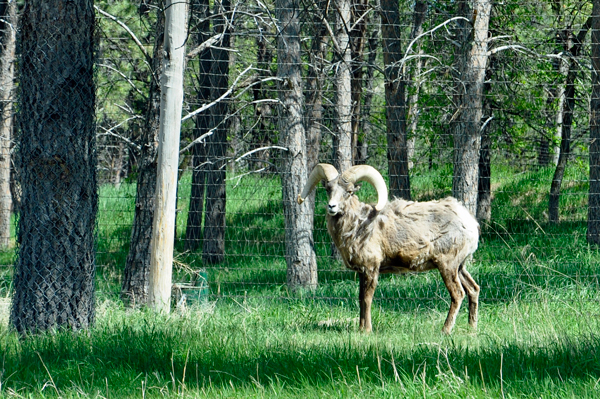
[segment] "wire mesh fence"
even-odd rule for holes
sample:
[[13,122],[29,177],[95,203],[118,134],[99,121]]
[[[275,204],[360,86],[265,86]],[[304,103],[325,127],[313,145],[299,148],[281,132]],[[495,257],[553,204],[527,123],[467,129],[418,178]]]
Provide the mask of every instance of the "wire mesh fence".
[[[475,209],[483,233],[470,270],[481,286],[481,302],[539,300],[538,294],[565,290],[596,299],[599,281],[596,250],[586,240],[588,217],[591,75],[591,5],[585,2],[564,3],[560,8],[546,2],[522,0],[487,5],[487,16],[473,11],[468,2],[416,2],[304,0],[291,3],[298,19],[302,83],[303,123],[307,161],[305,174],[318,161],[336,165],[367,164],[374,166],[396,190],[392,194],[409,194],[412,200],[425,201],[456,195],[456,169],[459,146],[458,125],[465,124],[465,110],[476,109],[477,139],[475,165],[480,180]],[[274,300],[288,298],[284,207],[282,185],[288,148],[281,130],[282,90],[290,89],[278,74],[278,42],[284,29],[275,10],[285,2],[191,0],[190,11],[177,210],[175,280],[177,287],[210,298],[255,296]],[[160,16],[161,3],[96,1],[97,26],[96,97],[96,128],[99,202],[96,235],[98,296],[120,294],[135,301],[145,299],[153,187],[151,183],[156,166],[156,127],[160,44],[163,26]],[[346,269],[333,249],[326,227],[326,193],[319,187],[316,192],[313,238],[318,267],[318,286],[307,295],[313,298],[354,303],[357,290],[357,274]],[[383,276],[375,299],[383,306],[402,307],[435,306],[449,298],[438,273],[423,275]],[[471,107],[464,100],[469,81],[462,63],[475,41],[483,43],[479,98]],[[0,257],[6,271],[14,260],[14,230]],[[376,202],[376,192],[366,183],[357,195],[365,202]],[[400,162],[389,146],[400,138],[407,157]],[[6,292],[11,280],[7,271],[4,283]],[[11,199],[19,203],[14,184]],[[489,16],[489,26],[477,25]],[[19,214],[19,206],[13,206],[13,217]]]

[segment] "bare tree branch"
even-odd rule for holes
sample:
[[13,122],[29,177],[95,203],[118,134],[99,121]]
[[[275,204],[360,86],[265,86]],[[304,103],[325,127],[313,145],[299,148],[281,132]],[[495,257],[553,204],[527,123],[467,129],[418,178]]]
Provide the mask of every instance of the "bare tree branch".
[[267,146],[265,147],[261,147],[247,152],[242,155],[236,159],[235,158],[234,162],[238,162],[242,159],[256,152],[271,149],[278,149],[284,151],[288,151],[288,149],[284,147],[278,146]]
[[141,42],[126,24],[121,21],[116,17],[101,9],[98,6],[94,5],[94,7],[99,13],[115,22],[123,28],[130,36],[134,41],[143,54],[147,62],[151,65],[152,63],[152,59],[150,55],[144,46]]
[[220,102],[227,97],[232,93],[236,86],[238,81],[253,67],[251,65],[245,69],[236,79],[230,87],[225,93],[211,103],[205,104],[199,108],[189,113],[182,118],[182,122],[210,108]]
[[122,72],[115,68],[109,65],[105,64],[99,64],[97,65],[108,69],[118,74],[126,80],[130,85],[138,94],[144,98],[146,98],[146,95],[139,90],[135,85],[133,81]]
[[223,33],[218,33],[205,41],[189,52],[186,56],[187,59],[192,58],[194,57],[203,51],[211,47],[223,37]]
[[197,138],[193,141],[187,145],[187,146],[180,150],[180,154],[184,153],[185,152],[190,149],[190,148],[196,144],[201,142],[205,140],[205,139],[213,134],[215,129],[211,129],[210,131],[204,134]]

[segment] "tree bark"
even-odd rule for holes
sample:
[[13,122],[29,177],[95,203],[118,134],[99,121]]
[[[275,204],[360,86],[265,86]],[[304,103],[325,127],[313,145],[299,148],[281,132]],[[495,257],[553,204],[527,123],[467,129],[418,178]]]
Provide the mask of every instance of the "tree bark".
[[589,162],[590,166],[589,185],[589,195],[587,229],[587,239],[590,244],[600,245],[600,0],[594,0],[593,5],[591,27],[591,48],[592,76],[592,90],[591,101]]
[[151,254],[149,280],[148,303],[153,310],[169,313],[170,307],[176,212],[181,121],[184,92],[183,88],[185,59],[185,45],[187,38],[187,3],[176,0],[167,0],[165,6],[165,24],[163,62],[163,69],[161,77],[161,96],[157,178],[155,198],[155,210],[152,228]]
[[483,89],[487,63],[488,35],[489,20],[491,11],[491,2],[487,0],[474,0],[472,9],[466,1],[461,1],[458,6],[458,14],[467,18],[469,22],[462,20],[458,22],[458,42],[461,46],[456,58],[457,83],[455,101],[458,107],[453,118],[454,156],[454,171],[452,191],[454,197],[463,203],[472,214],[476,215],[477,208],[478,166],[480,147],[480,132],[483,102]]
[[[423,59],[420,57],[415,60],[415,64],[411,71],[411,76],[410,80],[412,87],[412,91],[408,99],[408,114],[407,153],[409,170],[412,169],[414,162],[414,156],[417,133],[419,110],[419,93],[421,84],[421,80],[420,76],[423,65]],[[413,25],[410,39],[414,39],[423,33],[423,26],[428,8],[428,2],[419,0],[415,2],[415,7],[413,17]],[[421,47],[421,40],[415,44],[415,52],[419,55],[423,54]]]
[[333,141],[333,156],[334,166],[341,172],[346,170],[352,166],[352,80],[351,71],[352,55],[350,47],[349,34],[351,19],[351,4],[350,0],[335,0],[337,5],[337,16],[336,33],[335,37],[338,47],[336,71],[335,75],[336,105],[336,126],[335,135]]
[[[189,251],[196,251],[202,245],[202,222],[204,207],[206,183],[206,142],[196,144],[192,148],[192,179],[185,238],[185,249]],[[196,76],[197,91],[196,96],[199,106],[210,102],[210,86],[211,56],[210,49],[206,49],[198,55],[199,64]],[[191,2],[192,8],[192,16],[198,19],[198,33],[192,36],[198,46],[203,43],[210,37],[209,0],[196,0]],[[195,124],[194,135],[194,140],[210,131],[210,112],[204,112],[197,115],[194,119]]]
[[300,26],[298,16],[300,8],[298,0],[275,0],[276,17],[280,31],[277,41],[279,92],[281,104],[279,108],[281,140],[287,150],[283,154],[283,162],[281,172],[283,205],[285,221],[285,239],[287,271],[287,284],[292,290],[317,288],[317,272],[316,257],[313,249],[314,245],[309,214],[309,203],[298,204],[297,199],[307,180],[307,163],[305,134],[303,120],[303,97],[302,64],[300,52]]
[[22,16],[20,50],[22,55],[20,65],[18,122],[20,129],[17,157],[18,178],[22,188],[22,203],[18,228],[19,250],[15,267],[11,322],[18,332],[25,333],[64,327],[75,330],[89,328],[94,320],[94,292],[95,258],[94,230],[97,210],[95,132],[95,86],[94,81],[95,15],[92,1],[32,0],[26,3]]
[[374,89],[373,85],[374,81],[374,75],[376,64],[379,31],[376,29],[372,32],[368,42],[368,47],[369,51],[365,79],[365,89],[364,104],[361,119],[361,126],[363,137],[357,140],[357,150],[356,164],[365,164],[369,158],[368,147],[368,139],[372,136],[373,127],[371,121],[371,116],[372,102],[374,95]]
[[409,200],[411,199],[406,128],[406,106],[405,89],[406,83],[403,77],[400,62],[403,56],[401,49],[401,34],[400,29],[401,25],[399,9],[397,0],[381,0],[381,22],[383,49],[386,108],[387,148],[390,196]]
[[564,94],[564,105],[562,119],[560,148],[558,161],[550,188],[549,205],[548,213],[550,222],[559,223],[559,211],[560,189],[570,154],[571,140],[571,136],[576,98],[575,82],[579,69],[575,57],[579,56],[583,43],[592,23],[592,18],[590,16],[576,37],[572,32],[568,31],[564,34],[565,39],[564,44],[566,52],[570,52],[571,56],[568,61]]
[[157,172],[158,139],[160,123],[160,100],[161,96],[160,77],[163,68],[162,59],[164,36],[164,18],[162,10],[158,10],[155,29],[156,37],[153,54],[151,76],[149,84],[149,94],[141,140],[141,152],[138,164],[138,173],[134,216],[131,235],[129,252],[126,261],[121,291],[121,298],[127,306],[146,305],[148,298],[150,259],[151,254],[150,249],[152,234],[152,226],[154,214]]
[[349,37],[351,50],[351,97],[352,107],[351,116],[352,120],[351,127],[352,132],[351,141],[353,164],[364,163],[364,160],[359,160],[359,148],[363,141],[359,137],[362,125],[361,121],[363,116],[361,113],[364,81],[363,77],[364,73],[364,56],[367,28],[367,24],[370,18],[367,16],[369,0],[352,0],[351,24],[352,28],[349,33]]
[[[322,0],[318,2],[319,8],[315,13],[322,13],[321,19],[317,21],[313,21],[313,27],[311,48],[309,54],[309,60],[310,60],[306,82],[305,98],[306,103],[305,107],[306,111],[306,140],[307,172],[309,173],[319,162],[319,157],[322,133],[321,128],[323,121],[323,92],[322,88],[325,80],[325,69],[324,71],[326,52],[326,36],[327,32],[323,22],[327,16],[327,1]],[[308,208],[308,217],[311,223],[311,232],[314,225],[315,197],[316,192],[312,192],[306,200]]]
[[[273,56],[268,38],[272,33],[267,31],[268,25],[264,24],[260,24],[260,32],[256,39],[257,51],[257,76],[252,89],[254,101],[256,101],[254,106],[256,123],[252,131],[250,147],[251,150],[270,146],[273,142],[271,135],[273,131],[272,124],[273,113],[272,111],[273,105],[269,102],[261,102],[261,100],[273,98],[268,89],[271,84],[261,82],[266,78],[271,77],[270,69]],[[271,173],[270,150],[261,150],[253,155],[250,164],[255,170],[264,168],[263,173]]]
[[11,148],[13,121],[14,67],[17,23],[16,2],[12,0],[1,0],[0,5],[0,249],[7,249],[10,244],[10,235],[12,202],[11,187]]
[[491,143],[492,145],[491,137],[489,133],[489,127],[485,127],[482,132],[480,153],[479,158],[478,194],[477,205],[477,211],[476,216],[479,221],[490,221],[491,217]]
[[[555,126],[552,143],[551,156],[551,161],[554,166],[558,166],[560,159],[561,142],[563,137],[564,118],[566,110],[565,109],[567,98],[567,90],[566,86],[561,84],[555,91],[556,93],[556,98],[558,102],[555,118]],[[562,79],[566,82],[569,71],[571,66],[569,61],[561,58],[557,60],[556,67]]]
[[[214,131],[207,144],[207,160],[206,201],[203,250],[203,262],[210,264],[215,264],[223,262],[225,254],[226,206],[226,156],[228,145],[227,141],[229,104],[225,101],[221,101],[210,109],[211,125]],[[215,1],[215,14],[220,16],[215,19],[215,32],[224,34],[216,47],[211,48],[212,62],[210,79],[211,95],[211,100],[217,99],[227,91],[228,87],[229,65],[229,51],[231,36],[227,21],[228,16],[231,11],[231,5],[230,0]]]

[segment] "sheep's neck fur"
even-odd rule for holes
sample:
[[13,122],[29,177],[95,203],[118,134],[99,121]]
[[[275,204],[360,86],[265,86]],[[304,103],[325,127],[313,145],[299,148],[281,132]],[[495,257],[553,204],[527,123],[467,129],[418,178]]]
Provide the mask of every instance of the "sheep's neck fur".
[[367,265],[358,259],[363,258],[368,245],[372,245],[371,241],[378,213],[372,205],[368,205],[359,201],[357,197],[353,195],[344,202],[344,211],[334,216],[327,215],[327,225],[328,231],[340,253],[347,267],[362,273],[367,272],[373,272],[372,268],[376,265]]

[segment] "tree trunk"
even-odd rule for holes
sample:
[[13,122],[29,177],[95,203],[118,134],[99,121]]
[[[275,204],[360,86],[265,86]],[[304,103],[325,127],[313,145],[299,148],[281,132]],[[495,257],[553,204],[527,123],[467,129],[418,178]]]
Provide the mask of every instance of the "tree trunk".
[[485,127],[482,132],[480,153],[479,158],[479,165],[477,211],[476,216],[479,221],[490,221],[491,217],[491,146],[492,142],[489,132],[489,127]]
[[411,196],[410,191],[410,182],[408,166],[408,156],[406,126],[406,112],[405,81],[403,77],[400,62],[403,56],[401,49],[401,25],[399,9],[397,0],[381,0],[381,23],[383,46],[384,70],[387,126],[387,151],[390,192],[390,196],[409,200]]
[[[567,76],[567,84],[564,93],[565,97],[564,106],[564,114],[562,119],[560,148],[558,160],[551,184],[549,200],[549,221],[559,223],[559,210],[560,190],[570,152],[571,132],[575,102],[575,73],[570,70]],[[574,68],[573,64],[570,69]]]
[[364,52],[366,40],[367,26],[369,19],[367,15],[368,4],[368,0],[355,0],[352,2],[351,23],[352,29],[349,33],[351,52],[351,100],[352,104],[351,119],[351,141],[353,164],[365,163],[359,160],[359,147],[363,140],[359,140],[362,116],[361,111],[363,94],[364,56]]
[[374,95],[374,75],[376,63],[379,30],[374,29],[368,41],[368,45],[369,51],[365,79],[365,89],[364,104],[361,119],[361,127],[363,134],[363,136],[357,140],[357,150],[356,164],[365,164],[369,157],[368,152],[368,138],[372,136],[373,127],[371,121],[371,114],[372,102]]
[[[189,251],[196,251],[202,245],[202,221],[205,197],[206,179],[206,142],[195,144],[192,148],[192,177],[191,190],[185,238],[185,249]],[[204,105],[210,101],[210,84],[211,58],[210,49],[206,49],[199,54],[199,62],[196,78],[198,90],[196,94],[198,105]],[[198,25],[198,33],[192,36],[198,46],[203,43],[210,37],[209,0],[196,0],[191,3],[192,7],[191,15],[199,20]],[[193,139],[195,139],[210,131],[210,113],[206,111],[194,117],[195,126]]]
[[[309,174],[318,163],[321,143],[321,126],[323,123],[323,92],[322,88],[325,80],[325,70],[324,70],[326,51],[326,29],[323,22],[327,15],[326,1],[319,1],[319,9],[314,11],[322,14],[322,20],[313,22],[313,28],[311,48],[309,55],[310,62],[308,67],[307,84],[305,95],[306,103],[306,141],[307,171]],[[314,225],[315,197],[315,192],[313,191],[306,200],[308,209],[308,215],[311,225],[311,232]]]
[[[551,161],[554,166],[558,166],[560,155],[561,142],[563,135],[562,131],[564,124],[565,107],[567,99],[566,86],[561,84],[556,90],[556,98],[558,102],[557,107],[557,111],[555,117],[555,128],[552,142]],[[566,81],[570,68],[570,61],[561,59],[557,59],[557,68],[560,76]]]
[[461,1],[458,6],[459,10],[458,14],[467,18],[470,22],[458,21],[460,27],[457,31],[461,47],[456,57],[457,83],[455,101],[458,107],[455,114],[453,124],[454,150],[454,171],[452,191],[454,197],[463,203],[472,214],[476,215],[477,208],[478,166],[480,146],[480,131],[482,115],[484,84],[487,61],[488,35],[489,20],[491,11],[491,2],[487,0],[474,0],[472,9],[466,1]]
[[26,3],[22,16],[20,48],[22,55],[20,65],[18,122],[20,129],[17,158],[18,177],[22,188],[22,201],[18,231],[19,252],[16,260],[11,322],[19,333],[34,332],[63,327],[75,330],[88,328],[94,322],[94,293],[95,255],[94,232],[97,209],[97,191],[95,142],[95,88],[94,79],[95,15],[92,1],[32,0]]
[[170,310],[176,213],[181,120],[184,92],[185,45],[187,38],[187,3],[174,0],[167,0],[165,6],[165,31],[164,35],[163,68],[161,79],[161,96],[157,178],[155,198],[155,209],[152,227],[151,255],[149,279],[148,304],[154,310],[168,313]]
[[305,134],[303,120],[303,97],[302,64],[300,49],[300,27],[298,15],[300,9],[298,0],[275,0],[276,18],[280,31],[277,41],[279,92],[281,104],[279,108],[281,140],[287,150],[283,154],[281,175],[283,204],[285,221],[285,239],[287,271],[287,284],[293,291],[300,288],[315,289],[317,284],[317,269],[312,232],[312,224],[309,217],[309,203],[298,204],[297,199],[307,180],[307,163]]
[[490,134],[493,112],[491,102],[487,99],[486,94],[490,92],[491,86],[492,73],[496,66],[495,58],[491,57],[489,61],[489,66],[486,70],[484,89],[483,108],[483,116],[484,122],[480,129],[481,135],[480,154],[479,152],[477,205],[476,218],[480,221],[490,221],[491,217],[491,150],[492,142]]
[[593,5],[591,27],[591,48],[592,76],[592,94],[591,98],[590,135],[589,162],[590,166],[589,187],[589,196],[587,230],[587,239],[590,244],[600,245],[600,0],[594,0]]
[[157,173],[158,138],[160,123],[160,100],[161,96],[160,79],[163,67],[162,62],[164,35],[164,17],[162,11],[158,10],[155,30],[156,34],[152,63],[152,71],[144,126],[142,131],[141,144],[142,149],[138,163],[138,173],[134,216],[130,242],[130,247],[125,266],[120,298],[129,306],[146,305],[148,298],[150,261],[151,253],[150,248],[152,236],[152,226],[154,214]]
[[571,133],[573,122],[575,103],[575,82],[578,72],[578,63],[574,60],[579,54],[588,31],[592,22],[592,18],[590,16],[576,37],[570,31],[565,34],[564,48],[573,56],[568,61],[564,94],[564,106],[562,119],[560,148],[558,161],[550,188],[549,205],[548,213],[550,222],[559,223],[559,210],[560,190],[565,171],[570,153]]
[[335,68],[336,112],[336,126],[335,135],[333,141],[333,157],[334,165],[340,173],[346,170],[352,166],[352,81],[351,69],[352,57],[349,39],[349,32],[351,20],[351,4],[350,0],[334,0],[337,4],[337,16],[336,33],[335,37],[338,47],[337,51],[338,60]]
[[0,249],[7,249],[10,244],[11,211],[12,207],[11,182],[11,148],[13,120],[14,69],[17,19],[16,10],[16,2],[12,0],[1,0],[0,5]]
[[[204,230],[203,259],[204,263],[213,264],[223,262],[225,254],[226,204],[226,163],[228,123],[227,119],[229,106],[226,101],[222,101],[211,108],[211,126],[215,130],[207,144],[207,159],[206,204]],[[216,100],[228,90],[229,62],[230,31],[226,20],[231,10],[230,0],[215,1],[215,14],[220,16],[215,19],[215,33],[223,33],[222,39],[215,47],[211,48],[212,64],[210,79],[211,95],[211,100]]]
[[[408,116],[409,124],[407,138],[407,154],[409,165],[409,170],[412,169],[414,162],[414,157],[418,123],[419,107],[418,103],[421,80],[420,76],[423,65],[423,59],[419,57],[415,61],[414,67],[412,68],[410,81],[412,86],[412,92],[409,97]],[[413,25],[411,35],[411,41],[423,33],[423,26],[427,13],[428,3],[424,1],[419,0],[415,2],[415,8],[413,16]],[[415,45],[415,52],[419,55],[423,54],[420,39]]]
[[[256,39],[257,51],[257,75],[255,83],[252,89],[255,109],[255,118],[256,122],[252,132],[250,150],[271,146],[272,142],[271,133],[274,129],[272,127],[272,103],[263,100],[272,98],[268,90],[270,83],[263,84],[262,80],[271,76],[270,69],[273,57],[268,39],[271,34],[268,30],[268,25],[261,23],[260,32]],[[252,157],[250,164],[256,170],[264,168],[263,173],[271,172],[270,150],[262,150],[255,153]]]

